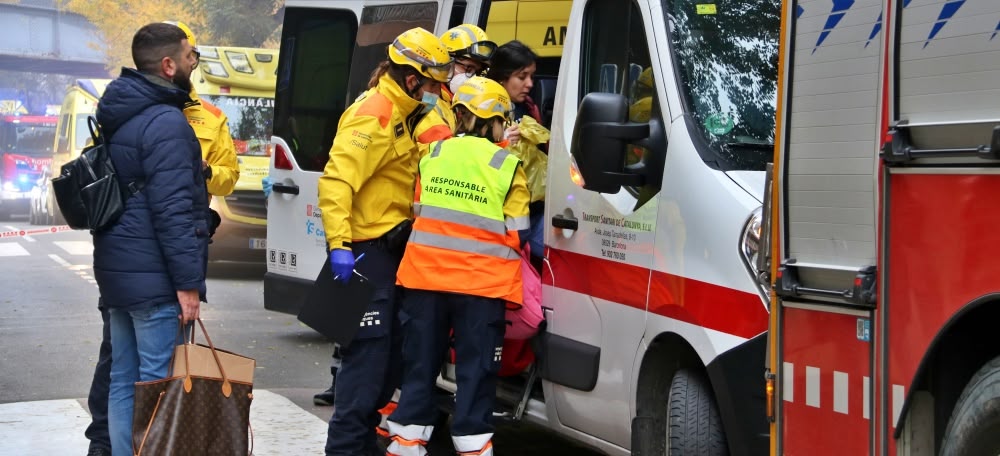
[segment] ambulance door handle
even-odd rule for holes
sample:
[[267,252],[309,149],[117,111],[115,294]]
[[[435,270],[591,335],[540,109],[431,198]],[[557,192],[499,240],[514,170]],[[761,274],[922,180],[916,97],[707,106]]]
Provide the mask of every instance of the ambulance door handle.
[[553,227],[571,230],[578,230],[578,220],[574,217],[561,214],[557,214],[552,217],[552,223]]
[[299,186],[294,184],[287,185],[289,184],[273,183],[272,189],[274,192],[279,193],[295,195],[299,195]]

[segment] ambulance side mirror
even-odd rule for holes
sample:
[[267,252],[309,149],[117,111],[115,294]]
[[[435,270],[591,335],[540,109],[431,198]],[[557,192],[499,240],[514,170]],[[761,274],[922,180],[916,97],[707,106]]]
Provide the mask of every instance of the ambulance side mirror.
[[644,176],[626,171],[625,162],[628,143],[649,137],[649,124],[628,122],[628,106],[625,96],[611,93],[594,92],[586,95],[580,104],[573,133],[571,152],[582,175],[585,189],[602,193],[618,193],[622,186],[642,186],[645,180]]

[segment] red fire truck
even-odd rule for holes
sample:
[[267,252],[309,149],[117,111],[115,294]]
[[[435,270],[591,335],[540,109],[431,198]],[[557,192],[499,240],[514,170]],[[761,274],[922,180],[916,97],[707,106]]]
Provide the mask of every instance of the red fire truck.
[[763,266],[770,260],[772,295],[767,381],[772,455],[1000,455],[1000,345],[997,328],[1000,318],[1000,113],[1000,3],[995,0],[787,0],[783,2],[778,125],[773,184],[766,213]]
[[12,214],[28,214],[30,210],[31,193],[36,187],[43,174],[43,170],[51,163],[52,152],[58,116],[32,115],[2,115],[0,119],[0,219],[6,219]]

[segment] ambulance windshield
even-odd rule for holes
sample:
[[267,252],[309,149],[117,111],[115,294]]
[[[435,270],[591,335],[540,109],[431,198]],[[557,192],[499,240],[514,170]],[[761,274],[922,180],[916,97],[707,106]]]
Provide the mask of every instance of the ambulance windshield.
[[721,0],[711,3],[700,0],[674,0],[666,2],[666,18],[671,28],[672,42],[681,89],[685,100],[689,125],[696,143],[708,149],[701,155],[715,167],[726,170],[763,170],[766,163],[772,160],[775,124],[780,0]]

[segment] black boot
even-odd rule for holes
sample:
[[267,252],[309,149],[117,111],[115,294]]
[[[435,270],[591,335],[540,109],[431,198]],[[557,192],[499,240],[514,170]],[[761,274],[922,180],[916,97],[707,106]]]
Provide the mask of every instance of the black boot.
[[332,382],[330,387],[326,390],[315,395],[313,401],[315,406],[331,406],[334,404],[336,380],[337,368],[331,367]]

